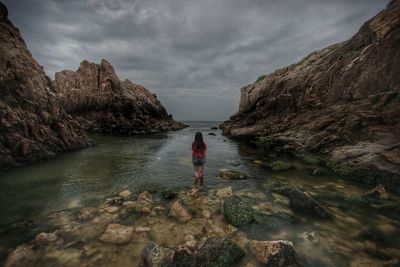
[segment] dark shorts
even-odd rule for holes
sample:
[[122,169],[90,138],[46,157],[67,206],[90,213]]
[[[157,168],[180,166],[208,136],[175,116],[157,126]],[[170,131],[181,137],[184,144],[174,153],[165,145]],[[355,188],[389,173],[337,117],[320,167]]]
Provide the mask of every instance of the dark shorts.
[[198,157],[194,157],[194,158],[192,162],[194,166],[201,166],[205,164],[205,162],[204,158]]

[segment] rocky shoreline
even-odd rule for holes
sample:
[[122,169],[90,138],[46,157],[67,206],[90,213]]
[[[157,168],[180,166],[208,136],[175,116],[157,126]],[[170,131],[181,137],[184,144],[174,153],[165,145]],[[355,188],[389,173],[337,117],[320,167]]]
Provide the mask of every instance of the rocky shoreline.
[[[250,195],[244,192],[236,193],[230,187],[204,190],[196,188],[178,190],[164,189],[151,192],[132,193],[128,188],[107,199],[98,206],[78,206],[49,214],[48,221],[52,230],[38,233],[32,241],[17,247],[9,253],[5,267],[20,266],[115,266],[138,265],[144,267],[179,266],[218,266],[222,267],[239,266],[253,267],[260,266],[303,266],[292,241],[279,239],[269,240],[250,239],[245,231],[246,225],[255,224],[272,229],[277,229],[282,225],[293,225],[301,223],[293,216],[293,212],[310,215],[321,221],[336,221],[336,207],[327,204],[331,199],[340,200],[343,209],[358,207],[374,207],[375,211],[400,221],[400,211],[398,203],[387,194],[383,186],[379,186],[360,196],[348,196],[339,193],[330,195],[312,195],[296,187],[276,183],[268,187],[266,194]],[[378,248],[387,241],[387,233],[373,227],[359,230],[358,239],[380,244],[367,252],[374,256],[367,259],[354,257],[350,266],[394,266],[399,262]],[[273,206],[265,207],[265,198],[274,194],[287,197],[288,202],[284,201],[292,212],[276,212]],[[315,245],[333,246],[333,244],[320,244],[319,232],[305,232],[300,236]],[[263,200],[256,204],[250,204],[249,198]]]
[[311,54],[297,63],[260,77],[255,83],[242,88],[239,111],[219,126],[226,135],[247,140],[270,151],[282,151],[305,157],[311,154],[332,168],[338,174],[360,182],[376,185],[381,183],[396,189],[400,188],[400,139],[398,133],[400,129],[400,74],[398,66],[400,59],[400,1],[394,0],[388,4],[387,8],[363,25],[357,34],[347,41],[333,45]]

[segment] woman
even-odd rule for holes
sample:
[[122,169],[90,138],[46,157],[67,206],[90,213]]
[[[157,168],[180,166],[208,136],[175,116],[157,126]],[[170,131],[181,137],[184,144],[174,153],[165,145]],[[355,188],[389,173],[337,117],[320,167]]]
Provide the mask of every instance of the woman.
[[201,132],[196,132],[194,141],[192,144],[192,162],[194,166],[195,176],[195,183],[198,184],[202,185],[203,183],[203,167],[206,161],[206,153],[207,147],[203,140],[203,137]]

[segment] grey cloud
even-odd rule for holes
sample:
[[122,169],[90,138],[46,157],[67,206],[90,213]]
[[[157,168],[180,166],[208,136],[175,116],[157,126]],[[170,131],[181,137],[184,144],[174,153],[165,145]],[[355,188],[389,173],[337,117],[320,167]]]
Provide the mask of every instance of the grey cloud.
[[101,58],[106,58],[112,63],[121,79],[128,78],[147,87],[157,94],[168,110],[176,119],[211,120],[224,120],[237,110],[241,87],[254,81],[257,77],[298,61],[312,51],[346,39],[356,32],[362,23],[384,8],[388,1],[366,0],[248,0],[244,1],[236,0],[86,0],[5,0],[12,20],[21,31],[34,57],[44,66],[47,73],[52,77],[56,71],[64,69],[76,69],[81,61],[85,59],[98,62]]

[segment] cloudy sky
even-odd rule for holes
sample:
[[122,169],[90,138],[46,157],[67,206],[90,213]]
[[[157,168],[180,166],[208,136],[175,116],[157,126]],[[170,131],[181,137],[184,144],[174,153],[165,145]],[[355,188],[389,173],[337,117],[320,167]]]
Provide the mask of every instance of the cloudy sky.
[[144,85],[158,95],[168,111],[178,120],[224,120],[237,110],[241,87],[253,82],[259,76],[298,61],[312,51],[347,39],[353,35],[363,23],[385,7],[389,0],[137,0],[3,0],[8,7],[11,19],[20,30],[33,55],[44,67],[49,76],[54,77],[54,72],[64,69],[76,70],[83,59],[99,62],[103,57],[111,62],[122,80],[126,78]]

